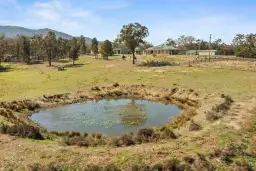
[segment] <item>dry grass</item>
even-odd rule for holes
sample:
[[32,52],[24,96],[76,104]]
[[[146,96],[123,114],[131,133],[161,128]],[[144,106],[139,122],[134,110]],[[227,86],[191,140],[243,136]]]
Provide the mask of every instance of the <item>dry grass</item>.
[[231,106],[233,103],[234,102],[232,98],[229,96],[222,95],[221,97],[224,98],[224,102],[221,103],[213,107],[212,108],[210,111],[206,112],[206,120],[213,121],[215,121],[227,114],[227,113],[231,107]]
[[218,68],[220,69],[225,68],[223,69],[227,68],[237,70],[247,71],[251,71],[255,72],[256,70],[256,60],[255,62],[245,61],[220,61],[222,62],[206,63],[197,65],[197,67]]
[[[146,70],[142,67],[131,65],[129,61],[95,60],[82,56],[77,63],[86,64],[80,67],[68,68],[67,71],[59,72],[54,67],[46,67],[46,64],[41,64],[28,66],[11,64],[9,72],[1,72],[0,95],[0,100],[11,100],[29,98],[34,98],[37,105],[28,106],[27,102],[8,103],[0,104],[1,118],[10,118],[14,115],[14,119],[9,121],[13,124],[18,112],[20,114],[25,110],[31,111],[41,107],[55,106],[60,104],[76,102],[82,100],[107,97],[111,98],[131,95],[135,97],[156,100],[165,98],[164,102],[170,102],[187,103],[181,106],[189,109],[169,123],[162,130],[147,131],[139,136],[139,142],[137,139],[138,135],[128,135],[109,141],[99,134],[91,135],[86,134],[68,137],[69,133],[54,133],[68,139],[67,142],[78,146],[60,146],[57,141],[44,140],[40,141],[21,139],[4,135],[0,136],[0,144],[1,155],[0,166],[7,169],[22,170],[29,170],[28,166],[43,170],[52,169],[61,170],[89,169],[94,170],[106,167],[113,170],[117,167],[126,170],[133,168],[148,170],[161,169],[181,169],[185,167],[195,170],[212,170],[216,168],[224,170],[228,170],[232,164],[226,163],[225,158],[219,157],[211,159],[207,157],[208,153],[225,139],[228,143],[230,140],[232,128],[221,130],[222,136],[215,135],[219,127],[218,123],[206,123],[204,111],[200,109],[199,111],[191,106],[196,105],[201,106],[191,99],[197,98],[202,103],[202,107],[209,105],[206,109],[210,109],[214,99],[222,93],[229,94],[238,102],[255,96],[256,89],[255,84],[256,78],[254,72],[225,69],[218,69],[207,67],[198,68],[190,67],[174,67],[148,68],[146,72],[136,72],[140,70]],[[178,131],[172,129],[185,127],[194,117],[204,129],[192,133],[186,128]],[[121,85],[133,85],[135,84],[166,88],[160,93],[154,88],[147,90],[139,86],[124,87]],[[243,141],[247,145],[242,133],[231,139]],[[168,62],[177,62],[187,60],[187,58],[176,59],[163,59]],[[228,106],[223,105],[215,109],[220,111]],[[250,148],[254,149],[254,141],[250,141]],[[195,155],[198,151],[207,155]],[[88,148],[80,147],[90,144]],[[182,97],[175,100],[176,95]],[[114,85],[110,89],[107,85]],[[94,86],[94,90],[87,93]],[[37,97],[41,97],[38,104]],[[247,112],[242,114],[247,117]],[[114,147],[108,145],[114,143]],[[188,91],[182,93],[183,89]],[[5,107],[11,108],[8,111]],[[139,143],[140,141],[149,143]],[[69,94],[66,92],[74,92]],[[98,145],[102,143],[104,146]]]

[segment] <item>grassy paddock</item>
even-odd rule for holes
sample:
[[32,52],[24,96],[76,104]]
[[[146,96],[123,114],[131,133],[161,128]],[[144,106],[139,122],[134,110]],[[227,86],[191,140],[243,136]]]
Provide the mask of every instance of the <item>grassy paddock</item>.
[[[255,105],[255,100],[248,105],[250,101],[256,94],[256,81],[255,72],[238,70],[223,68],[199,67],[183,67],[179,66],[173,67],[168,66],[164,67],[144,67],[132,65],[129,59],[125,61],[121,60],[97,60],[87,56],[81,56],[74,67],[67,59],[58,62],[54,62],[53,66],[64,65],[66,70],[64,71],[59,71],[54,67],[48,67],[47,63],[34,65],[14,64],[4,64],[0,71],[0,100],[12,100],[38,97],[44,95],[51,95],[82,90],[97,86],[104,86],[116,83],[127,85],[142,84],[151,85],[155,87],[170,88],[178,87],[188,89],[193,89],[203,94],[206,98],[201,100],[203,108],[196,110],[197,114],[194,118],[196,124],[200,124],[201,128],[193,131],[189,131],[189,125],[181,126],[176,124],[174,132],[182,136],[176,140],[167,141],[163,140],[159,143],[152,143],[119,148],[103,147],[92,147],[88,148],[74,147],[66,147],[54,142],[42,140],[33,141],[25,139],[17,139],[4,135],[0,135],[0,141],[9,143],[3,143],[0,147],[1,157],[5,159],[0,161],[0,166],[7,168],[19,168],[16,170],[29,170],[28,165],[37,164],[48,165],[53,163],[59,165],[79,166],[79,168],[88,164],[104,165],[111,162],[127,171],[127,164],[150,164],[152,168],[154,165],[170,159],[177,158],[183,161],[184,156],[187,161],[191,155],[195,160],[191,167],[197,170],[206,170],[197,167],[202,159],[205,163],[209,160],[221,170],[227,170],[231,167],[246,167],[242,164],[236,164],[236,159],[243,159],[255,169],[255,159],[251,156],[246,156],[240,149],[240,143],[255,154],[255,125],[256,121],[255,117],[255,110],[251,112],[251,118],[248,109]],[[230,95],[235,101],[218,121],[207,121],[205,112],[210,111],[221,94]],[[140,55],[136,57],[141,61],[146,59],[150,60],[181,61],[189,60],[178,56],[156,57]],[[238,145],[237,152],[234,156],[226,153],[227,150],[232,150],[232,148],[224,149],[231,143]],[[236,126],[236,120],[239,127],[242,123],[247,126],[251,125],[248,130],[242,129],[236,130],[229,125]],[[197,152],[207,155],[207,160],[201,155],[195,156]],[[110,58],[120,58],[120,56],[115,56]],[[225,162],[233,160],[231,164]],[[213,158],[208,157],[212,153]],[[217,151],[213,153],[216,148]]]
[[111,84],[117,82],[121,84],[144,84],[162,87],[173,87],[176,85],[186,88],[191,88],[204,91],[207,93],[222,93],[229,94],[236,97],[244,97],[248,95],[253,95],[252,92],[256,92],[256,78],[254,72],[223,69],[205,68],[181,67],[164,67],[152,68],[133,66],[129,61],[115,60],[96,60],[82,55],[77,63],[77,65],[73,67],[70,62],[66,63],[60,62],[56,62],[52,65],[66,65],[66,71],[59,71],[54,67],[48,67],[47,64],[28,65],[18,64],[4,64],[8,68],[5,72],[0,72],[0,100],[8,100],[21,99],[68,92],[72,92],[77,90],[94,86]]

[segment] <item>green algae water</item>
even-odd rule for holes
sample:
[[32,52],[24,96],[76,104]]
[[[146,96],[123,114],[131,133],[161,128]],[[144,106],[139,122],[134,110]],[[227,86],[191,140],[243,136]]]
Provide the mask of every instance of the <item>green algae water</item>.
[[56,131],[60,132],[69,131],[75,131],[91,133],[100,133],[104,135],[111,136],[119,136],[128,133],[132,132],[136,133],[139,129],[144,128],[158,127],[169,121],[173,117],[179,114],[181,111],[177,106],[173,105],[166,105],[161,103],[153,102],[145,100],[137,100],[122,99],[118,100],[111,100],[89,101],[82,103],[77,103],[69,105],[61,106],[54,108],[50,108],[33,114],[30,118],[32,121],[47,129],[50,131]]

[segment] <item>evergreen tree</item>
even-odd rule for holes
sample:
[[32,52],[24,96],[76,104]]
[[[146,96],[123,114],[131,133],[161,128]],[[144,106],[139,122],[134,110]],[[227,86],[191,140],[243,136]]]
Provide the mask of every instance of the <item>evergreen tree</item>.
[[30,57],[31,53],[30,39],[28,37],[24,36],[22,36],[21,39],[21,53],[24,59],[27,64],[31,64],[31,55]]
[[98,52],[98,42],[96,38],[93,38],[92,41],[91,49],[93,53],[95,56],[96,59]]
[[86,50],[87,50],[85,38],[83,35],[81,35],[79,43],[80,43],[80,54],[86,54]]
[[50,31],[44,39],[44,45],[46,52],[48,58],[49,66],[51,66],[51,63],[54,58],[56,58],[57,52],[57,46],[56,37],[55,33]]
[[2,61],[3,60],[5,55],[7,51],[7,42],[5,38],[5,35],[0,33],[0,66]]
[[70,58],[72,58],[73,64],[74,65],[75,64],[75,60],[77,60],[79,56],[79,52],[80,48],[79,44],[76,38],[74,38],[71,40],[70,53]]
[[107,56],[112,56],[113,51],[112,44],[109,40],[105,40],[101,46],[100,51],[100,52],[102,56],[102,57],[107,59],[109,57]]

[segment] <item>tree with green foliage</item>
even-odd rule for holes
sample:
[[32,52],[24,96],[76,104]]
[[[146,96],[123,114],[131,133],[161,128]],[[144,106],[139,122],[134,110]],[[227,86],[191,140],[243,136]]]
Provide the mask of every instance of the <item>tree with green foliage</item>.
[[30,41],[29,37],[23,36],[21,36],[21,53],[24,59],[27,64],[31,64],[31,55],[30,57],[31,53],[31,50]]
[[98,50],[98,44],[99,44],[96,38],[93,38],[92,41],[91,49],[93,53],[95,56],[95,58],[97,58]]
[[100,54],[101,54],[103,58],[107,59],[109,57],[107,56],[112,56],[113,54],[113,49],[112,44],[109,40],[105,40],[101,46],[100,50]]
[[132,24],[124,25],[121,31],[120,30],[119,38],[120,42],[124,42],[127,47],[128,48],[130,49],[133,55],[133,64],[135,64],[135,50],[140,44],[144,44],[145,43],[144,38],[146,38],[149,34],[147,27],[143,26],[142,25],[138,23],[136,23]]
[[7,50],[7,43],[5,39],[5,35],[2,33],[0,33],[0,66],[1,64],[1,63],[3,60]]
[[233,43],[235,47],[234,49],[235,53],[236,57],[237,56],[243,57],[256,58],[256,34],[237,34],[235,38],[233,39]]
[[44,52],[43,43],[44,45],[43,36],[41,35],[34,35],[34,36],[30,38],[31,44],[31,55],[34,56],[35,60],[36,58],[39,63],[40,59],[44,56]]
[[113,42],[113,48],[118,48],[120,44],[119,41],[119,39],[117,37]]
[[67,55],[69,51],[69,46],[68,48],[69,44],[68,46],[69,41],[66,39],[64,39],[60,37],[57,39],[57,55],[59,58],[63,58]]
[[72,58],[73,64],[74,65],[75,65],[75,61],[78,59],[79,55],[80,46],[79,43],[76,38],[73,38],[71,41],[70,46],[71,44],[70,49],[70,58]]
[[80,54],[86,54],[86,52],[87,50],[85,37],[82,35],[81,34],[79,42],[80,46]]
[[57,46],[56,37],[55,33],[50,31],[44,39],[44,45],[48,59],[49,65],[50,67],[51,65],[52,60],[56,57],[57,53]]
[[144,44],[140,44],[139,47],[143,50],[145,50],[151,47],[153,47],[153,44],[149,42],[144,41],[146,42]]
[[175,46],[177,45],[175,40],[171,38],[169,38],[166,40],[166,44],[169,46],[177,47]]
[[177,46],[179,49],[188,50],[196,50],[197,48],[197,42],[195,37],[191,36],[189,36],[181,35],[176,41]]

